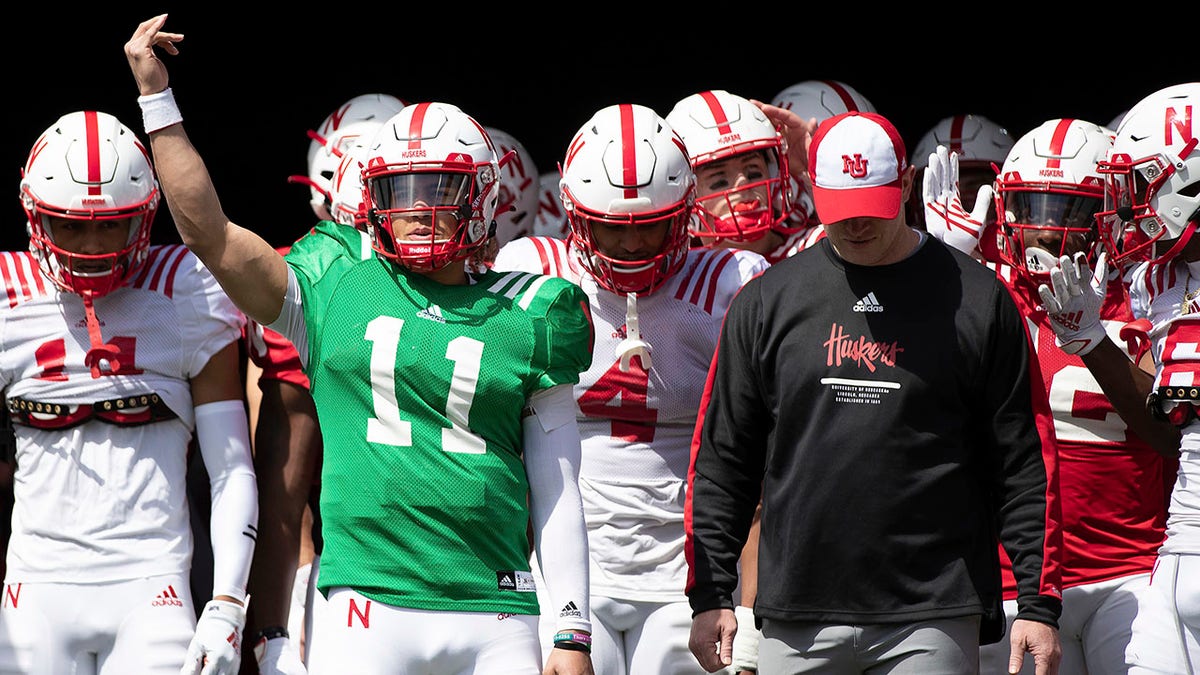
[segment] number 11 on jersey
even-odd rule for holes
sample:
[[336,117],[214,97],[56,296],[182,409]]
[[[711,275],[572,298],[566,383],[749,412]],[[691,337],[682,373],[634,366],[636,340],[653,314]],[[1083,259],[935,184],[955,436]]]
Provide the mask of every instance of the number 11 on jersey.
[[[412,447],[412,423],[402,417],[396,397],[396,356],[404,321],[396,317],[380,316],[368,323],[364,338],[372,344],[370,363],[374,417],[367,420],[367,442],[404,447]],[[468,428],[471,407],[478,384],[483,348],[483,342],[460,335],[448,343],[445,357],[454,363],[445,410],[451,426],[442,430],[442,450],[446,452],[480,454],[486,451],[486,442]]]

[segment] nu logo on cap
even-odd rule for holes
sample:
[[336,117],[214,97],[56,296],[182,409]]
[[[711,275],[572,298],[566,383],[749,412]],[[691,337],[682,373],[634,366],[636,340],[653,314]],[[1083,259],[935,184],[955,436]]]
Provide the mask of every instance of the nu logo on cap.
[[861,154],[857,153],[852,156],[848,155],[843,155],[843,173],[848,173],[854,178],[864,178],[867,174],[868,160],[863,158]]

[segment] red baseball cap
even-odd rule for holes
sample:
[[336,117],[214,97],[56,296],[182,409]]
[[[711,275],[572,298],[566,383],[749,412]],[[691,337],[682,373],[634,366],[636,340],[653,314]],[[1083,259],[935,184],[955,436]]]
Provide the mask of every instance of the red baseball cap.
[[907,152],[899,132],[885,117],[874,113],[851,111],[826,119],[819,125],[809,148],[809,173],[813,189],[813,199],[819,222],[826,224],[858,217],[895,218],[902,207],[901,177],[907,166]]

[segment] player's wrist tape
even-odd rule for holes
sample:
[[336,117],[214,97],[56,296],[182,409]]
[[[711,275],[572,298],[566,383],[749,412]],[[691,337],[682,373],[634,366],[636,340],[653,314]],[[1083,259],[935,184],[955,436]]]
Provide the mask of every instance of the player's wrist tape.
[[576,651],[591,652],[592,637],[586,633],[571,631],[558,631],[554,637],[554,647],[556,648]]
[[137,100],[142,112],[144,129],[147,134],[154,132],[183,121],[181,113],[174,99],[172,90],[168,87],[161,92],[149,95],[139,96]]
[[263,639],[269,640],[279,638],[290,638],[289,632],[285,627],[276,625],[265,627],[255,633],[253,637],[253,643]]

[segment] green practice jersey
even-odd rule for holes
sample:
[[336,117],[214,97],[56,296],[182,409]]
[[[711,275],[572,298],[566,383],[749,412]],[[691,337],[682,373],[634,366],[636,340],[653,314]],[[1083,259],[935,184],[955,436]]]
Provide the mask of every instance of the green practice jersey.
[[527,480],[522,459],[521,413],[532,393],[555,385],[575,383],[590,364],[592,331],[587,298],[579,287],[559,278],[515,272],[472,275],[473,284],[448,287],[374,257],[361,261],[357,231],[325,222],[293,246],[287,258],[300,283],[308,335],[307,373],[318,412],[324,445],[320,499],[323,541],[319,590],[345,585],[386,604],[420,609],[538,614],[538,604],[529,569]]

